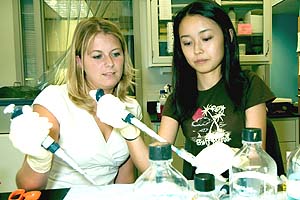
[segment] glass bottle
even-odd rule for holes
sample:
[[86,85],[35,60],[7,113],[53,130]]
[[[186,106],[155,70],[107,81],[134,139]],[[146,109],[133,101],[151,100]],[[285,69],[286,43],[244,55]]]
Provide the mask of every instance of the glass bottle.
[[190,186],[186,178],[171,165],[172,160],[172,156],[171,145],[167,143],[156,142],[149,145],[149,157],[150,167],[140,175],[134,184],[134,192],[138,199],[149,200],[166,200],[170,199],[175,200],[182,200],[191,199],[192,193]]
[[293,200],[300,199],[300,145],[298,148],[291,152],[288,158],[287,165],[287,188],[286,186],[287,198],[289,200]]
[[218,199],[215,194],[215,178],[213,174],[205,173],[199,173],[194,175],[194,188],[196,193],[192,200],[216,200]]
[[230,170],[230,198],[233,200],[243,200],[247,199],[255,200],[257,199],[272,200],[276,199],[277,191],[277,167],[275,161],[263,149],[261,145],[262,144],[261,135],[261,129],[257,128],[245,128],[242,132],[242,140],[243,146],[236,154],[233,159],[232,166]]

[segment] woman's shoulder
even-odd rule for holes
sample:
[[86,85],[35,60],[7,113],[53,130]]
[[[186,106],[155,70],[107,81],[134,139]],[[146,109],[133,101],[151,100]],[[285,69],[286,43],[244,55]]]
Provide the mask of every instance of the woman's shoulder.
[[139,102],[137,101],[135,97],[131,96],[126,96],[125,104],[128,105],[139,106]]
[[55,94],[67,93],[67,85],[63,84],[65,85],[49,85],[42,90],[41,93],[52,94],[54,95]]
[[250,81],[252,81],[254,79],[261,79],[259,75],[255,72],[250,70],[243,70],[242,72],[246,78]]
[[48,85],[48,86],[44,88],[36,98],[35,101],[38,101],[42,99],[46,98],[50,100],[52,99],[56,99],[56,101],[59,96],[63,96],[67,95],[67,86],[65,85]]

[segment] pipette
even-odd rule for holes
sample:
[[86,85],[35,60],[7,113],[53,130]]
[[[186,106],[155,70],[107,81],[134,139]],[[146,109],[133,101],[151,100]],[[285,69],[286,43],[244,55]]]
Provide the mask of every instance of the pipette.
[[[118,98],[111,95],[104,95],[102,98],[103,93],[102,89],[97,89],[99,90],[90,92],[90,95],[96,97],[95,99],[101,104],[101,109],[97,110],[97,114],[102,121],[116,128],[120,128],[124,127],[123,123],[127,123],[133,125],[154,139],[161,142],[166,142],[166,140],[159,135],[138,119],[131,113],[127,111],[125,106]],[[173,145],[171,145],[172,150],[180,157],[189,163],[197,169],[199,174],[202,171],[213,173],[218,180],[222,182],[227,182],[227,179],[220,174],[228,169],[226,165],[215,166],[219,163],[219,158],[215,156],[215,159],[211,158],[210,155],[216,155],[216,152],[222,152],[222,160],[227,157],[229,161],[233,155],[233,153],[230,147],[222,143],[217,143],[217,142],[210,146],[205,148],[206,151],[201,151],[196,157],[184,149],[179,149]],[[211,166],[213,168],[208,168],[207,166]],[[209,163],[211,165],[206,165]]]
[[[159,135],[143,123],[139,120],[131,113],[126,110],[125,110],[122,118],[124,122],[131,124],[135,126],[147,134],[151,137],[155,139],[160,142],[166,142],[166,140]],[[195,156],[183,149],[180,149],[176,147],[173,145],[171,145],[172,150],[180,157],[188,162],[193,166],[196,166],[195,157]]]
[[[43,141],[41,145],[41,146],[55,155],[60,158],[70,166],[84,176],[88,181],[94,185],[96,185],[96,182],[90,177],[88,175],[85,171],[81,169],[77,163],[67,154],[53,138],[48,135]],[[4,109],[4,113],[6,114],[11,113],[11,119],[13,119],[18,116],[22,114],[23,114],[22,109],[21,107],[15,107],[15,105],[14,104],[10,104]]]
[[[124,110],[120,110],[118,111],[122,120],[127,123],[131,124],[135,126],[147,134],[151,137],[155,139],[160,142],[166,142],[166,140],[159,135],[143,123],[139,120],[131,113],[125,109]],[[195,156],[183,149],[179,149],[173,145],[171,145],[171,149],[180,157],[188,162],[194,166],[196,166],[195,160]],[[104,94],[104,93],[102,89],[98,89],[95,94],[96,100],[97,102]],[[112,120],[116,120],[114,119],[109,119]]]

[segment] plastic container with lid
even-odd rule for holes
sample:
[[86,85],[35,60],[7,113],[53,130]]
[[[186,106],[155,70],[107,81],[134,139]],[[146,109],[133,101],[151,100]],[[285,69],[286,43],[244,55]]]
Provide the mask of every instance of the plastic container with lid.
[[157,114],[159,121],[161,118],[163,109],[168,96],[166,91],[163,89],[164,90],[160,90],[159,100],[157,106]]
[[192,200],[216,200],[218,199],[215,193],[215,178],[213,174],[207,173],[200,173],[194,175],[194,188],[196,193]]
[[298,146],[298,148],[291,152],[288,158],[287,165],[287,184],[286,188],[287,194],[287,199],[289,200],[293,200],[300,199],[300,146]]
[[192,198],[192,191],[188,182],[186,178],[171,165],[172,160],[172,156],[171,145],[167,143],[156,142],[149,145],[149,158],[150,166],[145,172],[140,175],[134,184],[134,192],[136,196],[140,199],[147,200],[166,200],[170,199],[175,200],[184,200]]
[[263,150],[262,145],[261,147],[262,142],[261,129],[257,128],[245,128],[242,132],[242,140],[243,146],[235,155],[233,159],[232,166],[230,170],[230,175],[229,179],[230,185],[230,198],[233,200],[242,200],[247,199],[255,200],[257,199],[272,200],[276,199],[277,191],[277,167],[275,162],[269,154]]

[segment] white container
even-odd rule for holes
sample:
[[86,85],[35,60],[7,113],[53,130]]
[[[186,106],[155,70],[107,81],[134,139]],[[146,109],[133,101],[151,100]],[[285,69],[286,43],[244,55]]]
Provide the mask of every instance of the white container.
[[246,44],[239,44],[239,51],[240,55],[245,55],[246,53]]
[[247,12],[244,18],[244,22],[247,24],[251,24],[252,26],[252,33],[262,33],[263,31],[263,10],[261,9],[254,9],[256,10],[251,10]]

